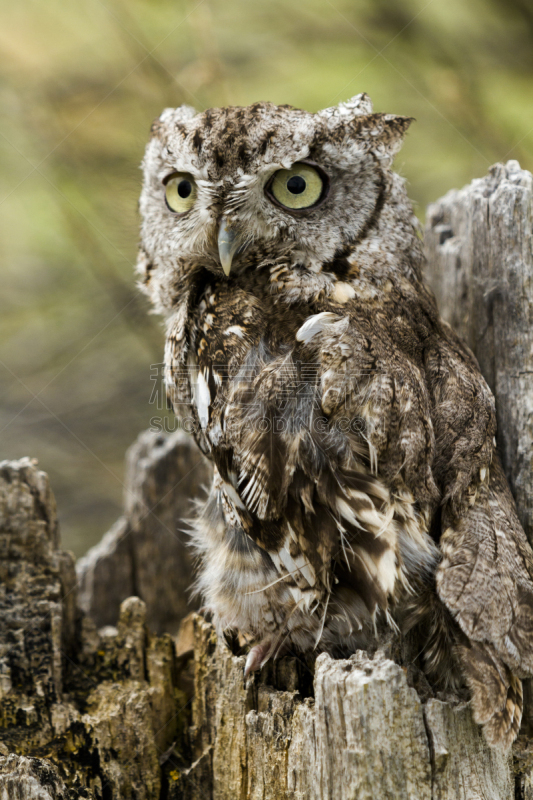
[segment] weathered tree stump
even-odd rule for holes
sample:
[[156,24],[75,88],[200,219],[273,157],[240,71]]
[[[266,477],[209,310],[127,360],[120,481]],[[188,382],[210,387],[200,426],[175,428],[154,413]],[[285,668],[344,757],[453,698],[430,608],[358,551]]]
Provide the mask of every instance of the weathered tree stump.
[[[174,637],[179,620],[190,608],[185,590],[193,577],[190,557],[184,545],[183,518],[191,515],[190,500],[209,479],[209,467],[182,433],[166,436],[146,432],[129,452],[125,515],[78,566],[81,602],[77,603],[73,560],[59,549],[54,503],[45,475],[28,459],[0,465],[0,695],[0,800],[35,798],[162,798],[166,800],[279,800],[342,800],[374,798],[430,800],[533,800],[529,745],[523,736],[513,757],[488,748],[465,703],[435,693],[409,660],[409,642],[383,638],[374,653],[357,652],[348,660],[283,658],[244,683],[244,658],[237,641],[218,640],[211,625],[200,616],[189,614]],[[427,229],[428,275],[443,313],[472,346],[497,398],[500,448],[526,531],[533,537],[533,337],[532,177],[512,161],[458,192],[452,192],[429,209]]]
[[59,550],[54,500],[46,477],[29,458],[18,462],[0,462],[0,545],[1,559],[0,696],[0,798],[22,800],[40,798],[136,798],[150,800],[161,796],[162,778],[159,761],[185,724],[183,713],[188,701],[179,686],[174,643],[169,635],[150,637],[145,626],[145,604],[134,596],[123,602],[117,628],[99,634],[92,622],[77,611],[75,571],[72,557]]
[[81,608],[89,614],[98,627],[115,624],[121,602],[131,595],[140,595],[146,604],[148,625],[152,631],[176,633],[183,618],[192,608],[189,593],[193,571],[193,559],[186,545],[185,520],[194,514],[192,501],[200,495],[202,486],[210,486],[213,470],[190,436],[179,430],[169,436],[149,431],[142,433],[126,453],[125,496],[124,514],[104,537],[76,565],[79,583],[79,600]]
[[[254,682],[243,683],[244,658],[233,655],[224,642],[217,641],[211,626],[197,616],[194,629],[195,687],[190,731],[195,760],[186,777],[192,793],[183,795],[178,790],[170,797],[202,798],[201,787],[211,790],[214,800],[232,800],[236,798],[310,800],[374,800],[379,797],[401,800],[442,800],[484,798],[503,800],[514,797],[509,758],[488,748],[466,705],[454,707],[434,698],[424,703],[409,681],[407,672],[379,651],[372,657],[360,651],[347,660],[336,660],[323,653],[315,662],[313,682],[301,674],[298,659],[285,659]],[[205,781],[205,760],[211,765],[210,782]]]

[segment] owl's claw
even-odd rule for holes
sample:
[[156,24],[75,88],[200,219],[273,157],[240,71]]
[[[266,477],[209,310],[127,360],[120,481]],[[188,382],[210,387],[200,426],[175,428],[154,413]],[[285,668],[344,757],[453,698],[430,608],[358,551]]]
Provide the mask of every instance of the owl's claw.
[[250,673],[261,669],[268,660],[270,656],[270,644],[263,643],[252,647],[247,657],[244,670],[244,678],[246,679],[250,674]]

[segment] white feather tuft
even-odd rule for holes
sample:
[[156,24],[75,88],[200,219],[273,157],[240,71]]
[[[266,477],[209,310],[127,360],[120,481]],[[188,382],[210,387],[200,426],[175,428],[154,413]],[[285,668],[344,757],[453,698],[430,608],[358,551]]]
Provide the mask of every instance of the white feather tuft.
[[343,318],[331,312],[321,312],[321,313],[310,316],[299,329],[296,334],[296,340],[308,344],[315,336],[323,331],[325,327],[341,320]]

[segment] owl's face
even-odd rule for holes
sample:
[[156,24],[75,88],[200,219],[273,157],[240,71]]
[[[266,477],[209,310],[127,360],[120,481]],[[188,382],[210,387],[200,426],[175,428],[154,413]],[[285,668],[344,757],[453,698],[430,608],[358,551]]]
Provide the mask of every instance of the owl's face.
[[361,238],[379,211],[385,186],[384,175],[410,121],[403,117],[371,113],[370,100],[361,94],[353,100],[314,114],[288,107],[262,103],[243,108],[211,109],[200,114],[187,106],[165,110],[153,126],[143,165],[145,177],[141,200],[143,253],[151,268],[165,271],[167,281],[201,267],[215,273],[237,276],[244,270],[255,269],[282,262],[316,274]]

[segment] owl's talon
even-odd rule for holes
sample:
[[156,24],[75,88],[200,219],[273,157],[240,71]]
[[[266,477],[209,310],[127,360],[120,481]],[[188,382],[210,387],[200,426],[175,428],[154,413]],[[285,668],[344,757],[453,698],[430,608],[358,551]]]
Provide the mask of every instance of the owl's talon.
[[260,670],[268,660],[270,647],[266,644],[260,644],[251,648],[246,660],[244,671],[244,678],[246,679],[250,674],[252,672]]

